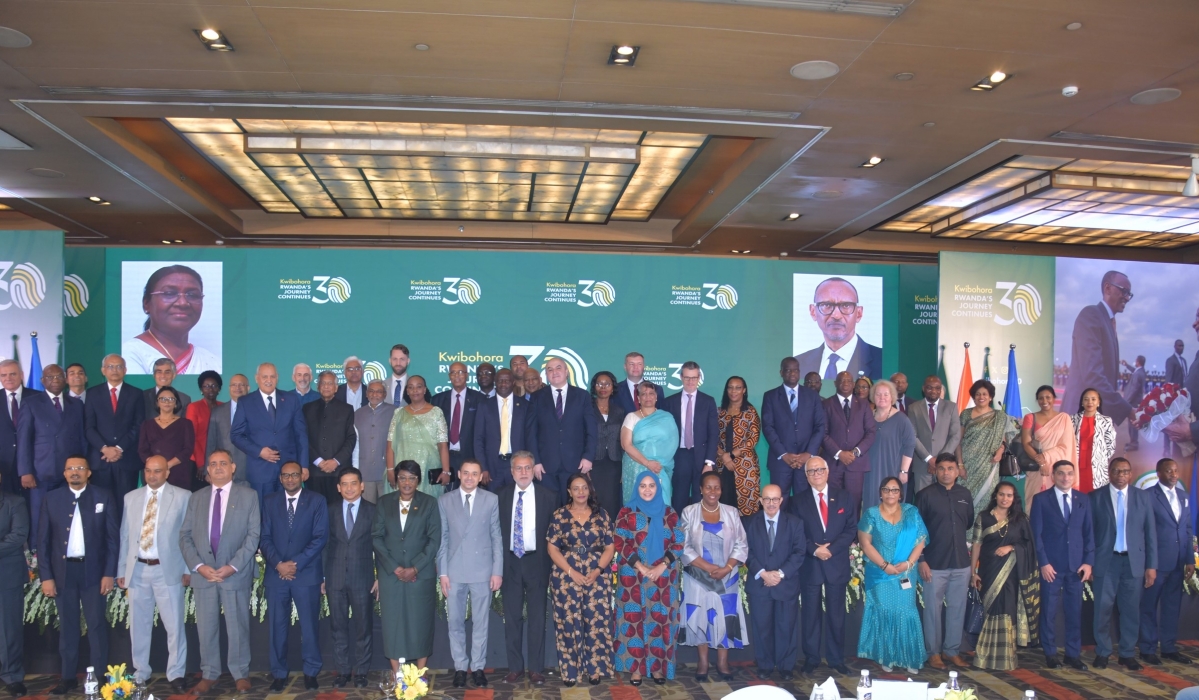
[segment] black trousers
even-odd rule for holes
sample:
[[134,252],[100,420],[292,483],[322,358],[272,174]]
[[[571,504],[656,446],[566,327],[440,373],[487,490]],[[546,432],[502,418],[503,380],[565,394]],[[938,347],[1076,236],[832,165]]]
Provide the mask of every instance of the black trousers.
[[768,672],[777,669],[783,671],[792,671],[798,658],[799,618],[799,605],[797,600],[775,600],[768,592],[762,591],[756,594],[749,595],[749,603],[754,655],[758,669]]
[[[806,664],[818,664],[821,658],[821,643],[825,642],[825,659],[830,667],[843,664],[845,613],[844,603],[847,583],[833,584],[812,584],[804,583],[801,589],[801,613],[803,636],[803,648]],[[822,586],[827,600],[826,610],[822,610]]]
[[607,513],[613,523],[623,505],[622,490],[622,466],[620,462],[606,459],[594,462],[590,475],[597,499],[600,505]]
[[[543,550],[531,552],[519,559],[507,548],[504,554],[504,570],[501,590],[504,609],[507,662],[510,673],[524,670],[539,673],[543,670],[545,661],[546,610],[548,596],[549,564],[548,554]],[[527,608],[528,634],[528,664],[523,653],[526,620],[521,617]],[[537,543],[541,548],[545,543]]]
[[23,611],[23,588],[19,586],[0,590],[0,679],[6,684],[23,682],[25,674],[23,662],[23,644],[24,634]]
[[106,618],[105,599],[100,593],[99,583],[89,586],[84,584],[85,566],[83,562],[66,561],[65,581],[55,581],[57,593],[56,603],[60,624],[59,648],[62,664],[62,676],[64,680],[74,680],[78,672],[78,653],[81,634],[81,607],[88,626],[88,638],[90,649],[89,664],[98,670],[107,669],[109,624]]
[[330,613],[330,623],[336,667],[339,674],[365,675],[369,672],[373,647],[374,600],[368,587],[351,588],[345,587],[338,590],[327,590]]

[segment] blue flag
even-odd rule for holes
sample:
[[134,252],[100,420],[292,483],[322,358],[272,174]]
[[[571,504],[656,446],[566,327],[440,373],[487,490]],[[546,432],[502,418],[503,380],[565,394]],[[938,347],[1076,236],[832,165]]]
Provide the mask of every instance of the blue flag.
[[32,389],[40,391],[44,390],[41,377],[43,371],[38,344],[38,339],[35,331],[31,335],[31,345],[32,349],[31,354],[30,375],[28,381],[28,387]]
[[1004,400],[1004,409],[1005,413],[1019,420],[1023,418],[1015,354],[1015,347],[1013,344],[1009,351],[1007,385]]

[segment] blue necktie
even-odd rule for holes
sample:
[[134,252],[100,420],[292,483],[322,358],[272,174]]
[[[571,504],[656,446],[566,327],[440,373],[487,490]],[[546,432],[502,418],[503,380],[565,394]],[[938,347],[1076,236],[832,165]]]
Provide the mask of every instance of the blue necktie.
[[795,390],[788,390],[790,410],[793,415],[797,412],[797,395]]
[[1069,500],[1069,494],[1063,494],[1062,497],[1064,518],[1068,523],[1070,516],[1071,512]]
[[295,511],[295,504],[296,498],[288,498],[287,514],[288,518],[289,530],[293,527],[294,523]]
[[1127,551],[1125,527],[1125,510],[1124,493],[1121,491],[1117,491],[1116,518],[1116,536],[1115,549],[1118,553]]
[[401,383],[398,379],[395,381],[395,385],[393,395],[393,404],[398,406],[402,404],[402,390],[403,388]]
[[823,380],[830,380],[835,381],[838,372],[837,369],[837,364],[841,358],[836,353],[832,353],[829,357],[828,364],[824,375]]

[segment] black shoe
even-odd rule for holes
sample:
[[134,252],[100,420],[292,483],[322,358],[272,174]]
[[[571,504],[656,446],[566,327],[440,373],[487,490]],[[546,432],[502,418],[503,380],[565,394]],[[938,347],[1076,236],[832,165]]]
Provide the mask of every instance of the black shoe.
[[651,677],[654,683],[658,685],[664,685],[668,680],[664,677]]
[[764,681],[769,680],[774,670],[770,670],[758,668],[755,673],[756,679]]
[[332,687],[337,688],[344,688],[351,680],[351,676],[347,674],[336,674],[332,681]]
[[275,692],[279,692],[285,689],[288,683],[288,677],[282,678],[275,678],[269,687],[270,691]]
[[806,676],[811,674],[815,672],[819,665],[819,662],[806,661],[802,669],[802,674]]
[[795,675],[792,671],[784,670],[780,670],[779,675],[780,680],[785,681],[789,681],[793,680]]
[[314,690],[319,688],[319,684],[317,676],[304,674],[304,682],[305,690]]
[[7,690],[12,696],[17,698],[25,696],[27,692],[26,686],[21,682],[18,681],[7,685]]
[[[1096,669],[1104,669],[1108,667],[1109,656],[1101,656],[1097,655],[1092,665]],[[1067,657],[1067,663],[1069,658]]]
[[472,673],[472,681],[476,687],[486,687],[488,683],[487,679],[483,670],[477,670]]
[[589,677],[588,681],[590,685],[595,686],[599,685],[602,681],[602,677],[598,677],[590,678]]
[[831,666],[832,670],[841,675],[846,676],[851,675],[851,671],[848,668],[844,663],[839,663],[839,664]]
[[630,684],[633,686],[637,687],[641,686],[643,682],[643,678],[640,678],[636,679],[630,679]]
[[574,688],[577,682],[574,680],[563,680],[563,685],[568,688]]
[[465,687],[467,682],[467,671],[455,671],[453,681],[453,687],[458,688]]
[[49,694],[61,696],[78,688],[78,680],[71,678],[73,679],[62,679],[54,688],[49,691]]
[[182,695],[186,694],[187,686],[186,679],[182,677],[170,681],[169,684],[174,694],[178,695]]
[[1062,664],[1055,655],[1053,656],[1046,655],[1045,662],[1047,668],[1052,669],[1060,668]]
[[1152,665],[1162,665],[1162,659],[1155,654],[1151,653],[1148,654],[1142,653],[1141,658],[1145,663]]
[[709,679],[708,674],[704,673],[705,674],[698,674],[697,672],[696,679],[697,683],[708,683]]
[[[1078,670],[1083,671],[1087,670],[1087,665],[1083,663],[1079,657],[1072,657],[1066,656],[1062,659],[1065,665]],[[1106,661],[1106,657],[1104,657],[1105,663]]]
[[1190,664],[1192,663],[1190,659],[1179,652],[1172,652],[1168,653],[1161,653],[1161,658],[1172,661],[1176,663],[1185,664]]
[[1133,657],[1118,657],[1118,663],[1126,668],[1130,671],[1137,671],[1142,670],[1143,666]]
[[353,683],[356,688],[367,688],[368,679],[366,674],[361,674],[353,677]]

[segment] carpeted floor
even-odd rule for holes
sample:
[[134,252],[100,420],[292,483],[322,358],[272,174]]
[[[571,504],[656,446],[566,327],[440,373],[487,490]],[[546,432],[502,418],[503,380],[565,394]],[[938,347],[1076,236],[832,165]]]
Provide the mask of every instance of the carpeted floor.
[[[1197,662],[1188,666],[1170,662],[1131,673],[1115,663],[1102,670],[1045,669],[1041,652],[1020,651],[1020,669],[1008,672],[985,672],[972,669],[962,671],[963,686],[975,688],[980,698],[1019,700],[1028,688],[1036,689],[1038,699],[1085,700],[1116,698],[1172,698],[1179,689],[1199,684],[1199,642],[1183,642],[1186,654]],[[733,682],[696,683],[693,666],[681,670],[678,678],[659,687],[648,680],[639,688],[629,685],[626,677],[618,682],[606,680],[601,685],[566,688],[553,675],[543,686],[532,686],[526,678],[514,686],[501,682],[505,671],[488,672],[489,684],[485,689],[451,687],[451,673],[432,672],[431,696],[468,700],[688,700],[718,700],[735,689],[763,683],[757,680],[751,665],[735,666]],[[292,674],[290,687],[280,694],[268,694],[269,676],[252,674],[253,690],[240,700],[381,700],[381,691],[374,685],[367,689],[332,689],[332,675],[326,672],[320,676],[321,690],[304,692],[302,676]],[[871,662],[850,661],[853,676],[836,678],[844,697],[854,697],[858,670],[868,667],[875,678],[904,679],[898,674],[885,674]],[[770,683],[784,687],[801,699],[807,697],[814,681],[827,679],[830,670],[822,666],[812,677],[783,683],[775,675]],[[32,676],[26,679],[30,700],[55,700],[46,694],[59,680],[53,676]],[[172,696],[164,678],[156,677],[148,690],[162,700],[188,700],[195,696]],[[231,677],[225,675],[209,698],[237,698]],[[926,668],[916,677],[934,685],[945,681],[947,674]],[[1083,660],[1089,663],[1094,657],[1093,649],[1084,650]],[[379,683],[381,673],[371,673],[371,684]]]

